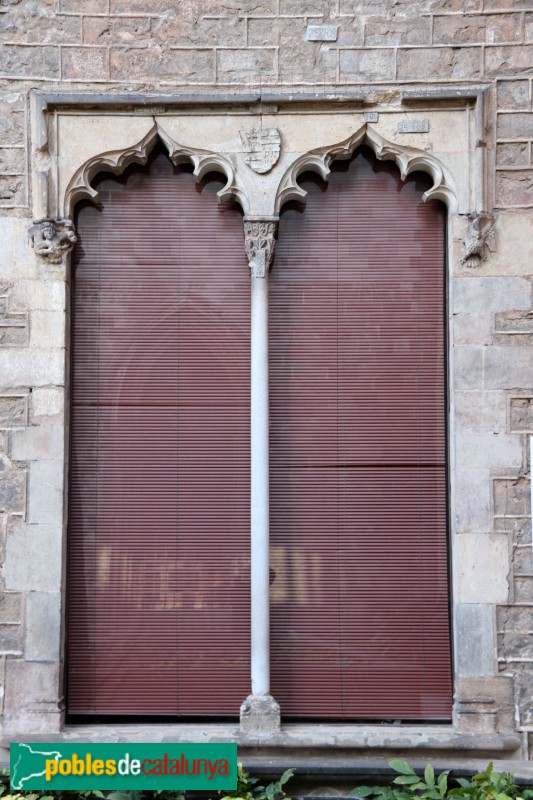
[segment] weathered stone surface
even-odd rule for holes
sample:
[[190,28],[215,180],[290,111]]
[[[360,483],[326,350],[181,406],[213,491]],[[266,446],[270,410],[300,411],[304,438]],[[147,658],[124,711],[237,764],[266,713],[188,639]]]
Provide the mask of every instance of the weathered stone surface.
[[518,170],[515,172],[498,172],[496,176],[496,198],[499,205],[504,206],[520,206],[533,205],[533,170]]
[[[152,21],[149,34],[145,34],[142,28],[140,39],[138,32],[135,36],[137,44],[141,44],[145,38],[147,42],[152,38],[168,45],[183,46],[212,47],[216,46],[233,47],[244,47],[246,43],[246,21],[243,17],[233,16],[218,18],[196,18],[184,19],[180,13],[174,12],[162,16]],[[258,30],[263,23],[270,27],[270,34],[267,38],[266,44],[270,46],[277,41],[275,34],[275,22],[271,19],[249,19],[249,24],[248,46],[261,45],[261,41],[255,41],[254,31]],[[126,19],[122,18],[116,21],[123,24],[135,22],[135,27],[140,27],[139,18]],[[128,28],[123,28],[120,33],[125,41],[128,34]],[[117,37],[117,26],[111,29],[112,36]]]
[[361,83],[367,81],[382,81],[394,79],[394,51],[389,49],[375,50],[355,50],[341,50],[340,55],[340,72],[341,80],[351,82]]
[[101,13],[106,14],[108,10],[108,0],[59,0],[59,8],[60,12],[75,13]]
[[42,424],[43,421],[53,421],[59,416],[59,422],[63,420],[65,400],[64,399],[64,392],[61,388],[55,387],[41,387],[33,390],[31,397],[31,416],[32,420],[38,420]]
[[437,49],[427,48],[398,50],[397,59],[397,79],[418,79],[423,75],[425,80],[436,79],[468,79],[472,80],[481,77],[481,48],[472,47],[452,48],[443,47]]
[[327,15],[335,10],[335,5],[334,0],[280,0],[279,11],[281,15],[306,15],[310,14],[319,15]]
[[457,604],[454,611],[456,635],[455,636],[456,661],[458,674],[463,677],[473,677],[491,675],[494,669],[494,647],[493,622],[494,608],[486,604]]
[[59,47],[41,46],[36,47],[13,44],[9,45],[5,44],[0,51],[0,74],[9,76],[32,77],[58,78],[60,73],[59,58]]
[[38,460],[47,461],[51,460],[60,461],[64,456],[64,430],[62,426],[34,426],[13,431],[12,438],[12,457],[16,460]]
[[4,624],[0,624],[0,653],[21,653],[21,626],[17,623],[6,623]]
[[505,433],[507,429],[507,396],[505,392],[491,391],[456,391],[455,396],[455,422],[456,430],[461,433]]
[[497,610],[497,628],[499,632],[506,633],[528,633],[533,630],[533,605],[529,606],[500,606]]
[[[271,46],[274,43],[279,43],[280,27],[287,25],[291,26],[294,31],[304,30],[305,26],[305,20],[290,19],[256,18],[252,18],[248,20],[248,39],[247,37],[248,46],[257,47]],[[236,20],[240,23],[244,23],[244,20]]]
[[483,374],[483,348],[471,346],[462,346],[456,348],[454,356],[454,386],[459,390],[478,389],[481,384],[480,382]]
[[487,47],[485,55],[485,72],[487,77],[503,76],[526,74],[530,71],[533,57],[533,46],[529,45],[506,45],[508,46]]
[[533,634],[520,634],[511,633],[507,634],[500,634],[498,637],[498,651],[501,656],[508,660],[518,660],[527,659],[531,660],[533,657]]
[[7,13],[0,16],[0,34],[4,35],[6,41],[15,43],[58,44],[74,44],[80,42],[81,23],[79,18],[56,15],[56,3],[46,0],[34,1],[36,0],[24,0],[19,4],[10,8]]
[[48,733],[59,731],[60,719],[59,698],[62,697],[62,671],[59,664],[47,664],[28,662],[18,659],[8,659],[6,663],[6,692],[4,705],[5,721],[4,735],[21,735],[25,731]]
[[453,313],[485,313],[504,310],[509,308],[526,309],[531,308],[531,294],[532,290],[531,283],[524,278],[508,277],[479,277],[473,278],[457,278],[454,284],[453,301]]
[[530,347],[516,346],[510,351],[508,347],[494,346],[487,349],[485,356],[484,371],[485,388],[490,389],[513,389],[514,387],[529,386],[533,385],[533,362]]
[[6,556],[4,568],[4,575],[7,589],[18,591],[58,591],[60,587],[62,558],[62,524],[52,525],[43,524],[35,525],[29,525],[21,524],[13,526],[8,531],[6,543]]
[[493,337],[493,316],[490,314],[456,314],[453,319],[453,340],[455,346],[468,345],[482,345],[491,344]]
[[65,373],[65,350],[51,348],[11,349],[0,350],[0,388],[9,388],[13,385],[46,385],[50,384],[63,385]]
[[456,537],[454,543],[456,564],[460,577],[457,594],[459,603],[504,603],[508,601],[509,586],[508,582],[509,564],[508,541],[506,536],[502,535],[480,534],[463,534]]
[[93,45],[124,44],[134,44],[138,46],[149,43],[151,36],[151,19],[146,17],[121,17],[83,16],[83,43]]
[[72,79],[89,80],[93,79],[100,80],[104,79],[108,77],[107,59],[107,50],[94,47],[87,48],[81,47],[63,47],[61,56],[63,77]]
[[487,711],[496,711],[496,730],[501,731],[514,730],[514,707],[513,684],[512,678],[505,676],[469,678],[461,678],[457,681],[456,694],[465,706],[468,706],[470,700],[472,709],[480,707]]
[[529,82],[526,80],[516,80],[510,81],[506,80],[498,81],[497,88],[497,100],[499,108],[505,110],[516,110],[529,109]]
[[241,733],[248,735],[255,736],[267,735],[279,732],[280,728],[280,706],[271,695],[252,695],[247,697],[241,705],[240,714],[240,721]]
[[49,460],[47,461],[34,461],[30,463],[28,514],[29,523],[61,523],[63,519],[63,494],[64,464],[62,460]]
[[17,308],[48,311],[64,311],[66,303],[66,285],[64,281],[54,280],[49,280],[43,281],[22,279],[13,285],[12,292],[12,299],[13,307]]
[[500,139],[527,138],[533,137],[533,113],[517,113],[509,114],[503,113],[498,116],[498,121],[497,134]]
[[26,187],[24,177],[16,176],[0,175],[0,204],[5,205],[23,205],[26,201]]
[[13,622],[21,622],[21,594],[16,592],[0,592],[0,618],[4,623]]
[[531,525],[531,519],[527,517],[495,517],[493,529],[497,533],[499,532],[508,534],[515,545],[526,545],[530,546],[532,540]]
[[251,50],[241,49],[233,50],[233,49],[217,51],[217,78],[220,83],[252,83],[267,80],[274,80],[276,75],[275,60],[276,56],[274,48],[264,49],[260,48]]
[[[456,524],[457,533],[485,533],[491,530],[491,514],[490,503],[489,474],[488,470],[455,470],[456,494],[455,512]],[[479,598],[474,602],[480,602]]]
[[494,479],[494,513],[498,516],[527,516],[530,512],[529,480],[523,476],[515,479],[509,478],[500,478]]
[[520,142],[512,143],[498,144],[496,151],[497,166],[517,166],[524,167],[529,166],[529,147],[528,143]]
[[4,457],[0,457],[0,511],[9,514],[23,514],[25,510],[25,505],[26,473],[11,467]]
[[0,140],[3,146],[15,146],[24,144],[24,114],[9,103],[4,100],[0,102]]
[[526,603],[531,602],[531,598],[533,597],[533,576],[519,576],[514,579],[514,601],[517,603]]
[[30,344],[35,346],[56,348],[57,347],[65,347],[67,343],[66,318],[63,312],[35,310],[31,316],[31,333]]
[[[388,19],[370,18],[365,25],[365,46],[382,46],[386,47],[400,45],[429,45],[431,36],[431,18],[418,16],[407,19]],[[360,26],[360,21],[356,20],[355,25]]]
[[[521,311],[512,309],[495,314],[494,323],[494,327],[495,333],[522,334],[533,334],[533,311]],[[513,341],[517,340],[515,335]]]
[[484,0],[484,11],[499,10],[503,10],[508,9],[514,11],[531,9],[531,0]]
[[286,41],[283,32],[281,36],[285,43],[279,54],[279,62],[280,80],[286,83],[299,82],[321,81],[322,83],[335,82],[337,51],[328,47],[322,47],[316,43],[310,43],[303,40],[295,42]]
[[481,434],[466,434],[458,433],[455,438],[456,444],[456,461],[458,466],[464,468],[482,468],[486,467],[497,468],[514,468],[519,469],[522,463],[523,454],[521,437],[517,436],[494,433],[485,435]]
[[22,174],[25,173],[26,169],[25,150],[20,148],[6,147],[2,147],[0,150],[0,172],[18,172]]
[[514,547],[512,556],[513,570],[515,575],[522,575],[533,576],[533,554],[531,546],[525,545]]
[[112,79],[140,79],[152,81],[156,79],[162,79],[179,83],[213,82],[215,74],[214,57],[214,52],[209,50],[174,50],[164,51],[159,47],[151,47],[150,49],[136,48],[113,48],[110,53],[110,70]]
[[521,724],[525,726],[529,726],[533,725],[533,674],[521,673],[515,679],[518,693],[517,702]]
[[510,423],[511,431],[522,432],[528,432],[533,433],[533,397],[512,397],[510,403]]
[[525,43],[533,43],[533,13],[525,13]]
[[0,428],[8,428],[24,426],[26,424],[27,410],[27,402],[25,396],[7,395],[0,395]]
[[486,16],[479,15],[471,16],[453,15],[435,16],[434,22],[433,43],[438,44],[457,44],[518,42],[521,40],[521,16],[517,14],[495,14]]
[[61,596],[59,592],[30,592],[27,597],[26,612],[25,658],[29,661],[58,662],[60,657],[61,636],[60,632],[61,614]]

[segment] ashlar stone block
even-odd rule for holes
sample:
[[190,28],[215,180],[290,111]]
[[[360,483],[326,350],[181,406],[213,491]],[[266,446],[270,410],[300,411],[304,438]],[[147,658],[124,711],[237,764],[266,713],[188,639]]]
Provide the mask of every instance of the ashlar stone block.
[[494,609],[491,605],[479,604],[457,604],[454,609],[456,666],[458,674],[463,677],[487,676],[494,674]]
[[59,592],[30,592],[26,603],[25,658],[29,661],[59,662],[60,657],[61,633],[61,596]]
[[58,591],[60,587],[62,558],[62,526],[47,524],[33,525],[22,524],[13,526],[8,530],[6,542],[6,555],[4,567],[4,577],[7,590],[22,591]]
[[459,603],[487,603],[492,604],[508,602],[509,590],[508,578],[509,572],[509,558],[508,541],[507,536],[483,534],[463,534],[455,537],[453,544],[453,557],[456,567],[458,577],[457,582],[457,595]]

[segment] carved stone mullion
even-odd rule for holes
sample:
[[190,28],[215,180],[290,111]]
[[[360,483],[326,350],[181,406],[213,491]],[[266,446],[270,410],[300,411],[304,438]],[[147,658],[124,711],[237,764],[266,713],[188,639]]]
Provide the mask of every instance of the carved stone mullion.
[[56,220],[48,218],[33,223],[29,230],[29,235],[31,244],[36,254],[46,259],[49,263],[56,264],[60,264],[63,259],[63,255],[68,253],[74,246],[77,240],[73,222],[69,219],[62,219]]
[[275,236],[278,222],[274,221],[257,220],[244,222],[245,244],[245,248],[251,270],[252,277],[264,278],[268,273],[269,268],[273,258],[275,247]]

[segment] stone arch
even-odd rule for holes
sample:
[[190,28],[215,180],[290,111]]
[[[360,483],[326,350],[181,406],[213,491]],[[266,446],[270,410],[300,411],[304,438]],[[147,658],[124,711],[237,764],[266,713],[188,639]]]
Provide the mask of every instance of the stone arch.
[[222,173],[228,182],[217,194],[220,202],[234,200],[241,205],[245,213],[248,211],[247,199],[235,183],[235,170],[229,159],[218,153],[187,147],[175,142],[158,123],[155,123],[148,133],[141,140],[130,146],[122,149],[104,152],[92,157],[79,167],[72,177],[66,189],[63,201],[63,217],[71,218],[76,203],[82,199],[98,200],[98,191],[91,184],[98,173],[106,171],[118,175],[122,174],[129,165],[134,163],[145,165],[152,150],[158,142],[162,142],[168,153],[170,160],[176,165],[187,163],[192,164],[194,177],[199,181],[210,172]]
[[347,139],[338,143],[313,150],[299,157],[284,174],[277,191],[275,209],[277,215],[285,203],[291,200],[305,201],[306,193],[298,184],[299,175],[307,171],[317,172],[326,182],[330,174],[330,166],[333,161],[349,159],[360,145],[366,144],[371,148],[379,160],[392,160],[399,166],[402,181],[412,172],[417,170],[428,173],[433,181],[433,186],[423,194],[424,203],[430,199],[438,199],[443,201],[451,214],[457,210],[457,196],[453,180],[449,172],[438,159],[425,151],[410,147],[404,147],[386,140],[366,123]]

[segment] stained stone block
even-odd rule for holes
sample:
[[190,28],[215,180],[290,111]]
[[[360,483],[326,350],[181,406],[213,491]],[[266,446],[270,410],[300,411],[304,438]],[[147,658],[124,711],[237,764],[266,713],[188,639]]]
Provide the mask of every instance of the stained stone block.
[[524,516],[530,514],[530,487],[529,480],[523,476],[515,479],[494,479],[494,513],[498,516]]
[[510,423],[511,431],[533,433],[533,397],[512,397],[510,403]]
[[21,621],[21,597],[20,593],[12,592],[0,592],[0,619],[5,623],[10,622],[12,623]]
[[456,278],[454,282],[452,307],[454,313],[486,313],[506,310],[510,308],[519,309],[530,309],[532,288],[529,280],[517,277],[480,277],[472,278],[466,277],[464,278]]
[[35,661],[54,662],[59,661],[60,655],[61,631],[61,596],[59,592],[32,592],[27,596],[26,611],[26,625],[25,656],[28,661]]
[[487,470],[463,470],[455,470],[455,493],[456,501],[455,506],[456,526],[458,534],[469,533],[487,533],[491,528],[490,487],[489,474]]
[[493,606],[484,604],[457,604],[454,612],[455,624],[455,643],[457,671],[460,676],[467,677],[473,677],[489,675],[493,674],[495,657],[494,648],[494,611]]
[[18,591],[58,591],[60,587],[62,558],[62,525],[30,525],[20,524],[8,530],[6,545],[6,555],[4,569],[6,589]]
[[17,623],[6,623],[4,624],[0,624],[0,653],[21,653],[21,626]]
[[26,396],[0,395],[0,428],[10,428],[22,426],[26,424]]
[[20,735],[25,732],[40,733],[58,732],[61,721],[60,700],[62,695],[61,684],[62,678],[60,665],[36,663],[15,659],[8,659],[6,663],[4,714],[4,735],[9,736]]
[[457,434],[455,438],[456,450],[456,463],[459,468],[481,468],[485,467],[496,468],[521,468],[523,456],[521,437],[494,433],[489,435],[477,434]]
[[455,395],[455,402],[454,415],[456,431],[460,433],[505,433],[507,428],[507,393],[498,391],[457,391]]
[[64,456],[64,429],[60,426],[34,426],[15,431],[12,435],[12,455],[15,460],[23,460],[60,461]]
[[64,462],[60,460],[49,460],[47,461],[34,461],[30,463],[29,490],[29,508],[28,519],[30,523],[61,523],[63,519],[63,513],[64,497],[63,493],[64,471]]
[[460,603],[486,603],[491,604],[508,602],[509,592],[508,577],[509,565],[508,540],[506,536],[483,534],[463,534],[455,537],[454,546],[454,559],[458,576],[458,589],[457,596]]

